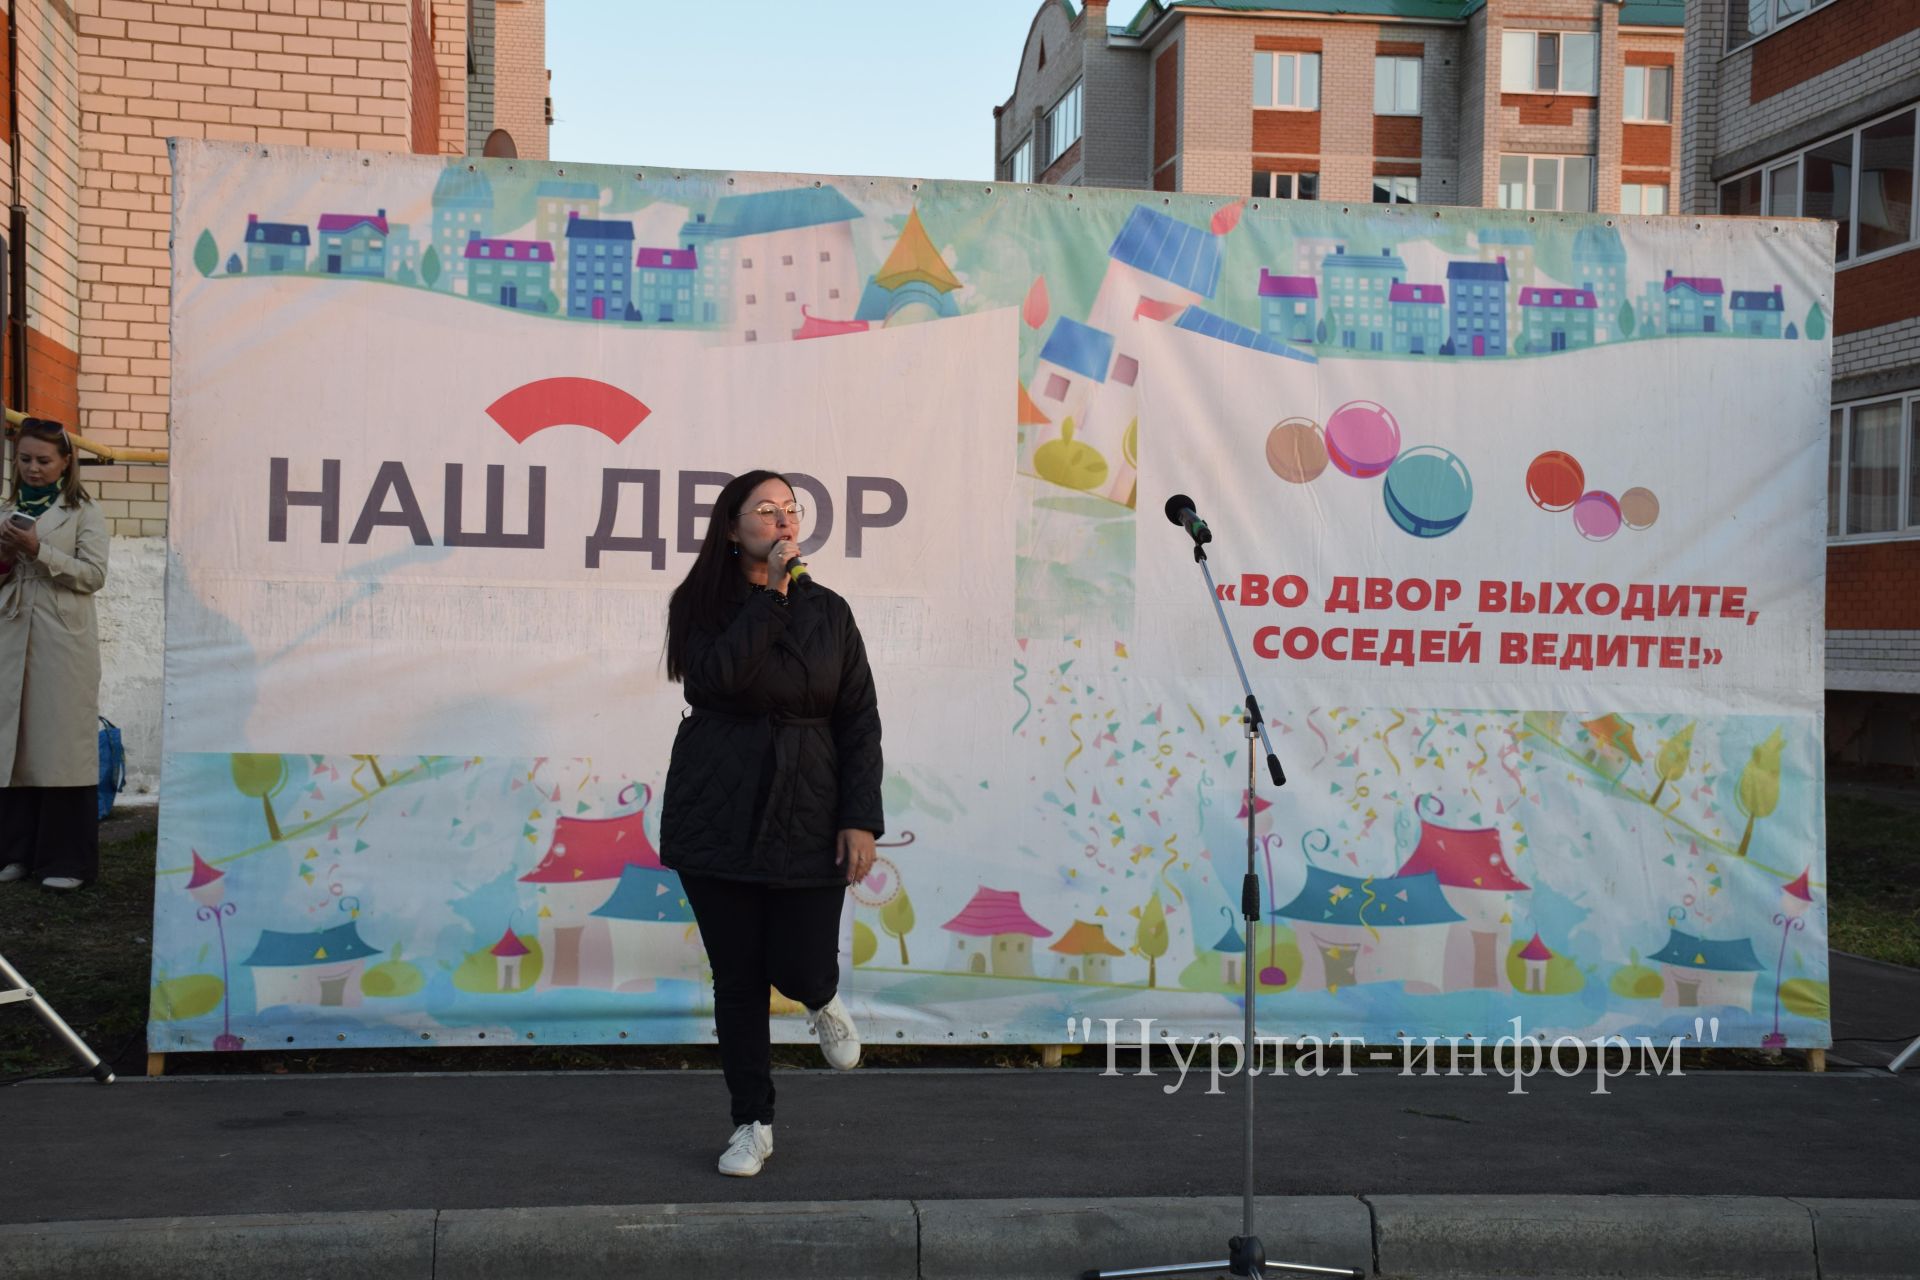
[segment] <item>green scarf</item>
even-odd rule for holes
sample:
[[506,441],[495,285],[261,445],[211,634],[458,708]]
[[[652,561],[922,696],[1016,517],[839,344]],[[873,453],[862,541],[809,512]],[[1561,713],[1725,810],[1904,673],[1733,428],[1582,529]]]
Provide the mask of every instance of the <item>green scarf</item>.
[[21,483],[18,489],[17,509],[37,518],[51,508],[62,493],[62,485],[57,482],[47,486],[34,486]]

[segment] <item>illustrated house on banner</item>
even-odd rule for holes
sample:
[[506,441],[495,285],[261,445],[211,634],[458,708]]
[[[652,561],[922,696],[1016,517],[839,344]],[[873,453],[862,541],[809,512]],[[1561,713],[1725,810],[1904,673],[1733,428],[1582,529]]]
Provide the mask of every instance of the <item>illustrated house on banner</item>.
[[1348,253],[1344,244],[1322,262],[1324,305],[1329,347],[1376,352],[1388,351],[1392,314],[1392,287],[1405,281],[1409,272],[1403,259],[1384,246],[1378,255]]
[[535,189],[535,236],[555,247],[554,279],[564,305],[564,290],[569,268],[568,247],[565,234],[570,215],[591,216],[599,211],[601,191],[597,184],[559,179],[542,180]]
[[1701,333],[1711,334],[1724,331],[1721,309],[1724,288],[1721,279],[1714,277],[1678,277],[1668,268],[1662,288],[1665,300],[1665,329],[1666,334]]
[[256,1012],[279,1005],[307,1005],[325,1007],[358,1007],[362,1001],[360,979],[368,958],[382,954],[359,937],[356,923],[351,921],[332,928],[311,932],[288,932],[263,930],[251,955],[242,963],[252,970]]
[[496,989],[502,992],[510,992],[520,989],[521,983],[522,960],[531,952],[509,926],[490,950],[496,961]]
[[613,968],[613,940],[608,918],[594,915],[597,908],[609,901],[629,864],[656,869],[662,865],[645,832],[643,811],[601,819],[561,817],[556,822],[548,850],[534,869],[519,880],[539,887],[538,935],[545,961],[538,985],[541,990],[558,987],[610,987]]
[[384,207],[376,215],[354,214],[322,214],[317,223],[318,241],[316,267],[327,274],[382,278],[387,272],[386,242],[389,231]]
[[[635,265],[635,308],[638,320],[648,323],[696,323],[700,313],[695,297],[698,286],[697,250],[643,247],[637,250]],[[714,311],[710,302],[706,310]]]
[[1491,264],[1456,260],[1449,263],[1447,275],[1452,297],[1450,312],[1449,338],[1453,355],[1464,357],[1505,356],[1508,348],[1508,275],[1505,257],[1498,257]]
[[1554,955],[1536,931],[1530,940],[1518,954],[1524,965],[1525,990],[1529,992],[1546,993],[1547,967]]
[[1730,306],[1734,331],[1745,336],[1780,338],[1782,333],[1783,303],[1782,286],[1777,284],[1769,291],[1734,291],[1731,295]]
[[925,231],[916,207],[909,214],[908,219],[885,262],[869,281],[861,297],[854,319],[872,324],[901,323],[956,316],[959,308],[952,294],[962,286]]
[[1033,977],[1032,940],[1049,936],[1051,931],[1034,920],[1022,908],[1018,892],[996,890],[982,886],[960,913],[940,927],[955,935],[951,967],[965,973],[1006,977]]
[[1210,949],[1220,962],[1220,981],[1227,986],[1240,986],[1244,981],[1245,951],[1245,938],[1230,920],[1225,931]]
[[1444,971],[1451,928],[1463,918],[1450,906],[1434,873],[1381,878],[1350,876],[1308,866],[1305,884],[1294,898],[1270,914],[1292,922],[1302,960],[1302,973],[1295,989],[1336,991],[1346,985],[1400,981],[1408,992],[1435,990],[1431,976]]
[[1648,956],[1648,961],[1660,964],[1663,977],[1662,1005],[1668,1007],[1734,1006],[1751,1012],[1754,982],[1761,967],[1748,938],[1717,940],[1704,939],[1672,927],[1667,942],[1660,950]]
[[1447,929],[1440,987],[1443,991],[1474,989],[1511,990],[1504,959],[1510,942],[1512,894],[1528,892],[1530,887],[1515,876],[1505,857],[1497,828],[1443,828],[1422,817],[1415,849],[1396,874],[1401,878],[1431,875],[1438,882],[1446,904],[1460,921]]
[[611,969],[606,985],[619,992],[651,991],[659,978],[698,980],[701,976],[702,947],[692,913],[677,875],[656,862],[627,864],[611,896],[591,914],[606,923],[611,947]]
[[469,281],[469,293],[471,298],[510,309],[549,312],[556,306],[550,283],[555,251],[550,243],[538,241],[482,238],[476,235],[466,246],[464,257]]
[[[1029,393],[1040,419],[1039,428],[1026,436],[1027,450],[1022,469],[1038,474],[1039,447],[1062,437],[1062,427],[1071,420],[1077,439],[1081,439],[1094,392],[1106,380],[1114,346],[1113,335],[1063,315],[1056,322],[1039,355]],[[1106,469],[1099,473],[1098,488],[1112,478],[1113,459],[1105,459]],[[1080,488],[1079,483],[1064,476],[1047,475],[1051,481]],[[1061,425],[1049,433],[1043,425],[1049,421]]]
[[305,272],[308,260],[309,229],[303,224],[261,222],[257,215],[249,214],[246,241],[247,248],[246,269],[250,275]]
[[1417,284],[1395,283],[1388,292],[1392,329],[1391,350],[1399,354],[1437,354],[1446,340],[1445,286],[1437,284]]
[[711,273],[718,297],[727,298],[730,314],[725,318],[735,342],[789,341],[807,327],[808,311],[827,322],[850,320],[857,304],[860,285],[854,251],[852,223],[862,217],[860,210],[833,186],[820,186],[729,196],[718,201],[711,217],[699,215],[681,227],[681,242],[697,252],[703,273]]
[[486,176],[462,164],[445,167],[437,180],[431,200],[433,211],[432,242],[440,267],[439,285],[463,296],[467,291],[464,249],[472,235],[491,236],[493,220],[493,196],[491,184]]
[[1628,299],[1627,254],[1617,228],[1608,226],[1587,226],[1576,232],[1572,256],[1575,279],[1594,292],[1597,303],[1596,341],[1614,341],[1623,337],[1619,321],[1620,306]]
[[1528,355],[1588,348],[1595,344],[1597,298],[1591,290],[1558,287],[1521,288],[1519,294],[1524,350]]
[[588,218],[570,214],[565,237],[570,271],[566,289],[568,316],[594,320],[626,320],[630,306],[634,232],[632,222]]
[[1314,277],[1277,275],[1262,267],[1257,290],[1261,305],[1261,330],[1265,335],[1287,342],[1310,344],[1315,342],[1318,316],[1318,288]]
[[1099,983],[1112,982],[1111,958],[1125,955],[1124,951],[1108,940],[1101,925],[1077,919],[1066,933],[1047,948],[1062,956],[1060,975],[1068,981]]

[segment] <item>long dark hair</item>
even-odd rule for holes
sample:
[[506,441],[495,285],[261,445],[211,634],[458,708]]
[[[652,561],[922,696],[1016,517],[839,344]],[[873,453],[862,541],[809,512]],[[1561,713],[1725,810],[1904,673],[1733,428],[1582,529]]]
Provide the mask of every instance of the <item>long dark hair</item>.
[[752,491],[771,478],[793,487],[782,473],[757,468],[732,478],[717,496],[703,541],[692,567],[670,596],[667,627],[666,664],[668,680],[678,682],[684,678],[690,656],[688,652],[689,637],[696,628],[717,631],[726,625],[729,599],[741,573],[729,535]]
[[[64,426],[57,421],[27,417],[11,432],[16,452],[19,441],[30,438],[50,444],[67,460],[68,465],[62,475],[60,484],[64,506],[76,508],[90,499],[79,476],[76,452]],[[20,500],[21,479],[16,455],[11,476],[10,499],[17,506]]]

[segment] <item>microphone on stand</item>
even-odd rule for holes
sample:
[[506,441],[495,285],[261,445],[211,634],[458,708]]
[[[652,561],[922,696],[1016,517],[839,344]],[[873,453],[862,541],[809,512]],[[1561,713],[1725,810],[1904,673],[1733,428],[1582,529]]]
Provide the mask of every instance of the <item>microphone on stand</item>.
[[1170,522],[1183,528],[1197,545],[1212,541],[1211,530],[1195,511],[1193,500],[1185,494],[1175,494],[1167,500],[1164,510]]

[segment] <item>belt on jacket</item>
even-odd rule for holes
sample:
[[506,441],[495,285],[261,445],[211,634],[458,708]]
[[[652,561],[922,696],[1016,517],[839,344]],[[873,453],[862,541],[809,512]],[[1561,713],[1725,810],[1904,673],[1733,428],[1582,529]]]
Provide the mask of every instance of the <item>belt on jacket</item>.
[[746,714],[727,712],[707,708],[691,707],[690,712],[691,717],[716,719],[732,723],[749,724],[766,722],[777,728],[806,728],[831,727],[832,717],[797,717],[772,713]]

